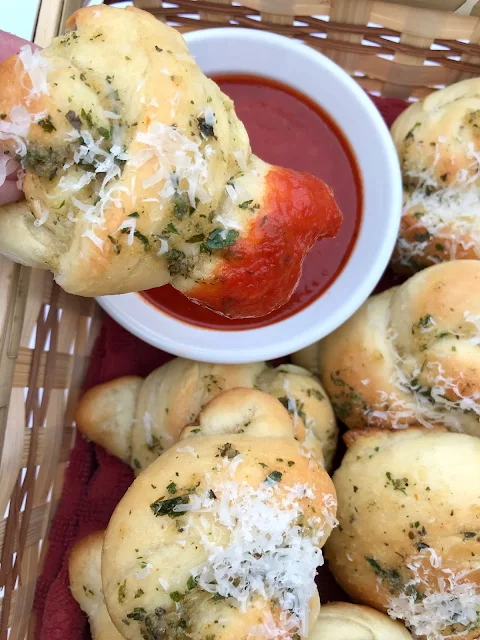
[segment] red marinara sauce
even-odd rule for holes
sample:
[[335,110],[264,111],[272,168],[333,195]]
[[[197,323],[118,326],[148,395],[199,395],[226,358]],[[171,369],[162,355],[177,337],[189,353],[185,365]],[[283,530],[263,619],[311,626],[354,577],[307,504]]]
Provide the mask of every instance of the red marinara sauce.
[[247,319],[228,319],[194,303],[170,285],[142,292],[144,297],[163,312],[187,323],[207,328],[223,330],[239,330],[263,327],[287,318],[309,305],[330,286],[345,266],[358,236],[362,212],[362,186],[356,161],[348,143],[340,129],[318,105],[296,90],[270,79],[243,75],[214,76],[217,85],[234,101],[237,115],[243,122],[249,135],[253,152],[269,163],[311,173],[322,179],[333,189],[337,203],[343,215],[343,223],[336,238],[318,240],[304,262],[301,279],[288,303],[264,317]]

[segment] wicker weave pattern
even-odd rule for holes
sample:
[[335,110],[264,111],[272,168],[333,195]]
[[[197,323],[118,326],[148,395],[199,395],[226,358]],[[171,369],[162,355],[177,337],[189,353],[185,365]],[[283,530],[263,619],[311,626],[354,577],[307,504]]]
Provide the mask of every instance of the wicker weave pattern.
[[[41,272],[35,272],[2,259],[0,274],[4,293],[2,316],[2,407],[10,403],[8,413],[2,408],[0,438],[4,441],[1,463],[0,506],[3,514],[9,504],[7,517],[0,520],[0,539],[2,543],[0,585],[6,589],[1,604],[0,637],[5,639],[8,626],[12,628],[12,638],[22,638],[26,636],[36,579],[47,548],[44,540],[61,491],[63,475],[73,438],[73,413],[86,363],[98,325],[94,301],[68,296],[52,283],[51,275]],[[11,376],[11,395],[8,381]]]
[[[134,0],[135,6],[149,10],[160,19],[173,23],[183,31],[201,28],[235,26],[275,32],[302,40],[331,58],[351,73],[366,90],[401,98],[422,97],[434,89],[480,73],[480,18],[465,14],[473,9],[480,14],[480,3],[469,1],[455,14],[430,9],[418,8],[419,4],[433,6],[433,2],[418,3],[415,7],[369,0],[320,0],[307,2],[299,0],[249,0],[241,6],[233,6],[228,0],[177,0],[175,8],[164,7],[161,0]],[[463,3],[446,1],[435,3],[457,9]],[[466,44],[458,40],[469,40],[472,44]],[[105,0],[110,4],[115,4],[115,0]]]
[[[46,553],[45,538],[61,492],[63,475],[74,433],[73,412],[90,350],[100,324],[100,314],[92,301],[67,295],[54,285],[50,275],[29,270],[0,257],[0,280],[3,295],[0,304],[0,461],[0,505],[1,509],[0,534],[0,640],[5,640],[10,627],[10,640],[34,639],[34,624],[30,615],[36,581]],[[135,0],[136,6],[147,9],[159,18],[172,23],[182,31],[210,27],[237,26],[277,32],[303,41],[326,54],[350,72],[365,89],[388,95],[406,98],[426,95],[435,88],[480,73],[480,0],[407,0],[378,2],[373,0],[248,0],[241,6],[233,6],[230,0],[178,0],[173,8],[164,7],[161,0]],[[63,29],[67,17],[81,5],[81,0],[42,0],[34,40],[43,47]]]

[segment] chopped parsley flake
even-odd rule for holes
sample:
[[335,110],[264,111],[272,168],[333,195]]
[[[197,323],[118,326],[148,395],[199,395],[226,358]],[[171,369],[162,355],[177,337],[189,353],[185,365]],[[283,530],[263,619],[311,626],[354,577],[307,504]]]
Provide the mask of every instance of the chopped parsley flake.
[[403,478],[395,479],[391,473],[392,472],[386,472],[387,482],[385,486],[389,485],[389,484],[393,486],[394,490],[400,491],[406,495],[406,490],[408,487],[408,478]]
[[51,132],[56,130],[56,127],[54,126],[50,115],[49,114],[46,118],[39,120],[37,124],[47,133],[51,133]]
[[282,477],[282,473],[278,471],[273,471],[267,476],[266,481],[279,482],[281,481]]
[[231,229],[227,231],[223,230],[219,228],[216,228],[210,233],[208,238],[206,241],[206,248],[210,250],[221,249],[231,246],[235,243],[239,235],[238,231]]
[[188,504],[189,500],[189,495],[183,495],[168,499],[161,499],[154,502],[150,505],[150,507],[155,517],[167,515],[171,518],[175,518],[183,515],[183,512],[173,510],[178,505],[183,505]]
[[118,602],[122,604],[125,599],[126,593],[126,580],[124,580],[124,581],[118,588]]

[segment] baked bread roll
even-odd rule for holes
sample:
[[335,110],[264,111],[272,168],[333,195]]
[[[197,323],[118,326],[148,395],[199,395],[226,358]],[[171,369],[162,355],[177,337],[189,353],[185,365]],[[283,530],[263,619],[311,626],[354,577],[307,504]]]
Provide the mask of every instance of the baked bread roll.
[[414,103],[399,116],[393,125],[391,131],[399,156],[403,177],[404,190],[403,213],[400,233],[394,257],[395,267],[410,271],[416,271],[431,264],[454,259],[480,259],[480,183],[478,177],[478,163],[480,148],[478,137],[480,122],[480,78],[462,81],[430,94],[425,100]]
[[391,620],[388,616],[368,607],[342,602],[335,602],[321,606],[319,617],[313,631],[309,636],[309,640],[412,640],[412,636],[408,632],[403,625],[398,622]]
[[322,563],[321,548],[335,523],[335,493],[329,476],[294,440],[292,422],[287,412],[276,399],[257,390],[237,389],[219,394],[199,416],[198,430],[189,428],[189,437],[168,449],[138,476],[115,510],[106,532],[102,560],[102,581],[108,612],[124,638],[134,639],[163,637],[202,640],[213,637],[217,640],[262,640],[274,637],[292,638],[306,637],[318,614],[318,595],[314,580],[317,566]]
[[88,297],[142,290],[169,283],[200,304],[229,317],[253,317],[265,315],[288,301],[300,277],[303,259],[317,239],[336,235],[342,218],[329,187],[311,175],[266,164],[252,154],[247,133],[235,113],[233,104],[196,64],[179,32],[136,8],[117,9],[102,5],[80,9],[68,20],[69,34],[55,39],[47,49],[32,53],[29,47],[0,64],[0,72],[8,88],[0,97],[0,139],[10,156],[19,158],[26,203],[4,208],[0,217],[0,251],[17,261],[54,271],[56,281],[68,292]]
[[326,553],[332,573],[341,586],[355,601],[369,605],[405,622],[415,636],[424,640],[471,640],[480,638],[480,439],[463,434],[452,433],[442,429],[425,429],[420,427],[397,431],[371,429],[346,433],[348,451],[333,478],[338,497],[338,528],[334,530],[326,546]]
[[123,636],[118,632],[109,615],[104,602],[101,578],[101,559],[104,531],[100,531],[87,536],[76,544],[71,552],[69,560],[69,578],[71,591],[73,596],[88,617],[93,640],[123,640]]
[[316,371],[321,371],[321,379],[338,417],[350,428],[362,428],[368,426],[394,428],[421,423],[424,427],[442,423],[450,429],[480,436],[480,277],[480,261],[456,261],[433,266],[413,276],[402,285],[370,298],[345,324],[323,340],[293,357],[294,362],[309,364]]
[[194,421],[205,404],[221,392],[236,387],[258,388],[277,397],[292,415],[297,439],[320,461],[324,456],[326,467],[330,468],[336,446],[338,432],[332,408],[318,380],[305,370],[293,365],[282,365],[272,369],[265,362],[242,365],[221,365],[204,363],[176,358],[154,371],[144,380],[138,377],[128,376],[91,388],[80,401],[76,413],[77,428],[86,436],[132,466],[137,471],[149,465],[160,453],[178,440],[181,429]]

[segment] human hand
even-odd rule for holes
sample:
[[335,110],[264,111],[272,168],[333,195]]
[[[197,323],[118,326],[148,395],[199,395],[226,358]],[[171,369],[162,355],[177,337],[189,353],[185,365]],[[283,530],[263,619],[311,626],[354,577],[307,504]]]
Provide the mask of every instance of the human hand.
[[[23,193],[17,187],[17,171],[18,165],[14,160],[10,160],[2,165],[2,156],[0,155],[0,205],[16,202],[23,198]],[[0,62],[10,56],[18,52],[20,48],[26,44],[30,44],[29,42],[3,31],[0,31]],[[7,173],[5,181],[3,181],[4,176],[3,171]],[[1,144],[0,146],[0,153],[1,155]],[[31,46],[37,48],[33,45]]]

